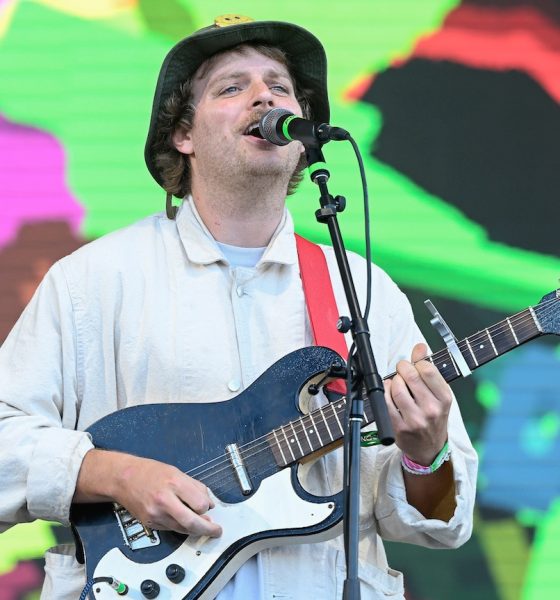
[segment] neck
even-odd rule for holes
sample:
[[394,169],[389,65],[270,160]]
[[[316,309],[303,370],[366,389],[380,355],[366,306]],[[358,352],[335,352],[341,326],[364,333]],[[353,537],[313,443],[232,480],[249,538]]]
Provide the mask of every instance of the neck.
[[220,185],[216,182],[207,183],[204,179],[193,177],[192,191],[193,199],[200,217],[212,235],[217,241],[227,244],[244,247],[263,247],[268,245],[283,216],[286,192],[286,185],[285,181],[278,185],[268,177],[266,182],[262,179],[251,177],[250,183],[226,181],[226,185]]

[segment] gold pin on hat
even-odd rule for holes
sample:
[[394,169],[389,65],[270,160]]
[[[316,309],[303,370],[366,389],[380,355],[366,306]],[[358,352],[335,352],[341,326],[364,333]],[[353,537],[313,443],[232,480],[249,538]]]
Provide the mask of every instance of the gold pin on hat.
[[255,20],[250,17],[246,16],[237,14],[225,14],[219,16],[215,18],[214,23],[217,27],[225,27],[230,25],[234,25],[243,23],[252,22]]

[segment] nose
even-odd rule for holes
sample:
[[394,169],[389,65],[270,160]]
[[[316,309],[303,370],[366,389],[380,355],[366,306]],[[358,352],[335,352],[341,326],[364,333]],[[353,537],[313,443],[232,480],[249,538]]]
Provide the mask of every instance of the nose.
[[271,91],[268,85],[265,81],[260,80],[260,81],[253,82],[252,87],[253,88],[251,96],[251,107],[254,108],[262,106],[267,107],[274,107],[274,96]]

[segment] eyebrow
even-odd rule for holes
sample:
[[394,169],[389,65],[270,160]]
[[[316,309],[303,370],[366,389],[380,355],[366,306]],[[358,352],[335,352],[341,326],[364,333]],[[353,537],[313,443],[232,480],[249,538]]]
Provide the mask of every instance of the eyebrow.
[[[222,75],[215,78],[217,79],[211,79],[208,83],[208,85],[214,85],[221,82],[241,78],[247,75],[250,71],[235,71],[231,73],[225,73]],[[280,71],[276,69],[269,69],[265,72],[264,77],[270,79],[274,79],[281,78],[286,79],[293,84],[292,79],[290,75],[287,71]]]

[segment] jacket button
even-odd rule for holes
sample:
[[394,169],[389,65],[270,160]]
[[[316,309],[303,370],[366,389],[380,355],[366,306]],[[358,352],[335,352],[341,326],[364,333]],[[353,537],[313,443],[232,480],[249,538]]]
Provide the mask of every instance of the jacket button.
[[235,392],[239,391],[239,390],[241,386],[240,382],[238,379],[234,378],[235,379],[230,380],[228,384],[228,387],[230,391]]

